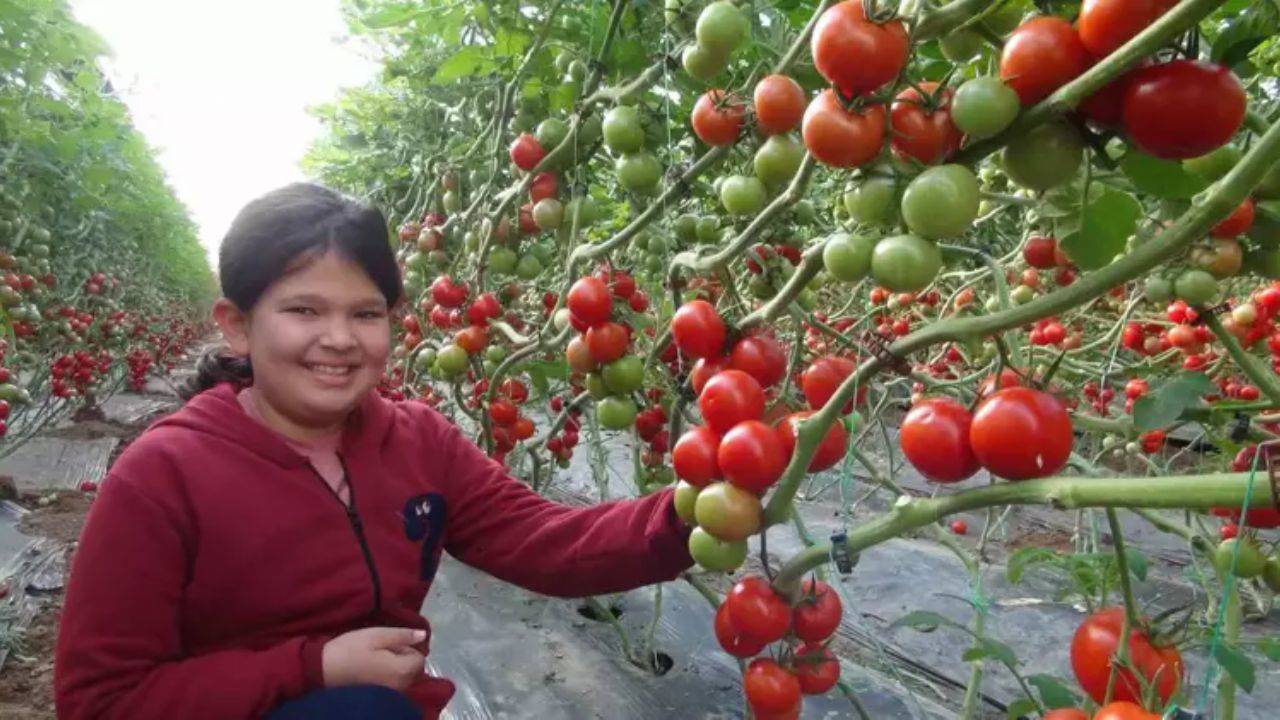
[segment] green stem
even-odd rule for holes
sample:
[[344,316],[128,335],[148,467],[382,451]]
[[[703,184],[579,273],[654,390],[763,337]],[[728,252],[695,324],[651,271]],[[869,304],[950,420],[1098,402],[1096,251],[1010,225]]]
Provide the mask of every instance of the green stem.
[[1103,704],[1110,703],[1119,669],[1127,663],[1128,655],[1128,640],[1131,630],[1138,619],[1138,613],[1132,590],[1122,531],[1115,509],[1108,506],[1106,514],[1113,540],[1113,546],[1117,564],[1125,611],[1120,636],[1126,640],[1120,643],[1112,661],[1104,698]]
[[[1239,638],[1242,621],[1242,613],[1240,599],[1238,592],[1238,583],[1229,581],[1230,588],[1224,600],[1227,604],[1223,629],[1223,636],[1222,641],[1232,645],[1236,644]],[[1226,672],[1221,672],[1218,687],[1217,703],[1218,720],[1235,720],[1235,694],[1236,686],[1230,674]]]

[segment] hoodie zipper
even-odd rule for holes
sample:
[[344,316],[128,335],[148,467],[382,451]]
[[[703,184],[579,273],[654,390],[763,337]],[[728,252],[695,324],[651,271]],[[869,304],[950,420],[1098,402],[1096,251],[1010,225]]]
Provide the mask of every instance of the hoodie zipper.
[[373,591],[373,607],[371,611],[371,616],[381,611],[381,591],[378,572],[369,546],[362,521],[356,510],[356,494],[353,480],[344,460],[339,454],[338,458],[342,467],[350,496],[350,503],[344,503],[341,498],[312,464],[308,463],[315,476],[345,510],[349,522],[361,548],[364,559],[370,575]]

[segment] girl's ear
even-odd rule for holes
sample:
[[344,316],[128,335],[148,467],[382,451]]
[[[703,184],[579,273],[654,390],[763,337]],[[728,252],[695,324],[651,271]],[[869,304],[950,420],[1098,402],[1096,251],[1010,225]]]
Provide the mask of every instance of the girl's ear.
[[219,327],[232,353],[246,358],[249,354],[248,329],[248,319],[246,314],[230,299],[223,297],[216,301],[213,307],[212,313],[214,321]]

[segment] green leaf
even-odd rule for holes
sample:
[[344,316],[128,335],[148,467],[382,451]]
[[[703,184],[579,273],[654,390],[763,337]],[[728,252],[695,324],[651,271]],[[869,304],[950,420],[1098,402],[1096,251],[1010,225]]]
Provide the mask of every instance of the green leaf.
[[1237,684],[1241,688],[1251,694],[1255,681],[1255,669],[1251,660],[1238,649],[1225,643],[1215,646],[1213,654],[1215,659]]
[[1184,410],[1199,402],[1201,397],[1214,391],[1215,387],[1204,373],[1181,373],[1153,390],[1134,403],[1134,429],[1143,432],[1164,427],[1177,420]]
[[1038,709],[1035,701],[1029,698],[1023,697],[1018,699],[1009,705],[1007,711],[1007,718],[1010,720],[1019,720],[1032,714]]
[[993,658],[1010,668],[1018,666],[1018,660],[1013,650],[1003,643],[987,638],[982,638],[978,644],[966,650],[962,657],[963,661],[970,662],[989,657]]
[[1057,558],[1057,553],[1051,549],[1030,547],[1017,550],[1008,558],[1006,574],[1008,581],[1015,584],[1019,582],[1027,570],[1034,565],[1050,562]]
[[962,628],[959,624],[942,615],[929,611],[913,611],[890,624],[890,629],[898,627],[910,627],[922,632],[931,632],[940,627],[953,627]]
[[1280,9],[1272,2],[1254,2],[1243,12],[1227,20],[1223,25],[1222,33],[1214,40],[1210,58],[1214,61],[1230,67],[1246,60],[1252,50],[1270,37],[1280,32]]
[[1268,637],[1261,640],[1257,646],[1259,651],[1267,658],[1274,661],[1280,661],[1280,638],[1272,637]]
[[1133,577],[1141,582],[1146,580],[1148,571],[1148,564],[1144,554],[1137,550],[1132,548],[1126,548],[1125,556],[1127,561],[1130,573]]
[[427,10],[415,2],[393,4],[379,9],[361,18],[361,23],[369,29],[383,29],[406,24],[412,19],[424,14]]
[[432,83],[442,84],[447,83],[467,75],[473,74],[492,68],[492,62],[488,57],[488,49],[479,46],[471,45],[459,50],[437,68],[432,78]]
[[1045,706],[1051,709],[1069,707],[1077,707],[1080,703],[1078,697],[1065,685],[1053,676],[1045,674],[1037,674],[1027,678],[1028,683],[1032,685],[1039,692],[1041,699]]
[[1160,159],[1132,149],[1122,160],[1120,166],[1123,172],[1140,192],[1162,198],[1171,199],[1188,199],[1207,187],[1207,183],[1184,169],[1180,162]]
[[1132,195],[1107,187],[1082,210],[1082,222],[1079,230],[1064,237],[1060,242],[1064,252],[1083,270],[1097,269],[1106,266],[1119,254],[1123,252],[1128,238],[1134,231],[1143,213],[1141,203]]

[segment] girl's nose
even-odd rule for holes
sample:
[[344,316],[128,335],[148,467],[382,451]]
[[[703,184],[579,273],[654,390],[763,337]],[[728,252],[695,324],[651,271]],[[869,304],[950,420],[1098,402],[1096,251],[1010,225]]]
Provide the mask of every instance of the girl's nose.
[[334,319],[326,325],[325,331],[321,337],[321,343],[326,346],[337,349],[347,349],[356,345],[356,338],[347,319],[340,317]]

